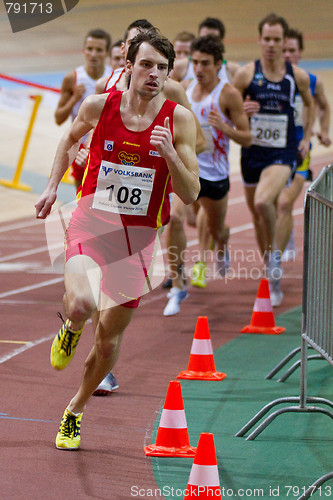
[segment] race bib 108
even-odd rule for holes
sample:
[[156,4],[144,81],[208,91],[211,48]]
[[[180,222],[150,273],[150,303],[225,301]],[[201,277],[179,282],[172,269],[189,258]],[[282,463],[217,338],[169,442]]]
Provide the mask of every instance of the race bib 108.
[[94,196],[92,208],[103,210],[114,213],[133,215],[146,215],[147,213],[154,182],[155,173],[155,169],[144,168],[133,166],[119,165],[103,160],[100,167],[96,190]]

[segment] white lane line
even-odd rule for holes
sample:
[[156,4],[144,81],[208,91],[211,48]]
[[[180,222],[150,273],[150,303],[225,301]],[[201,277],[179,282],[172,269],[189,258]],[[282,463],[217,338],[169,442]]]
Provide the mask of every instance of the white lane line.
[[24,257],[28,256],[33,255],[47,251],[52,250],[59,248],[63,248],[63,243],[57,243],[59,244],[54,244],[49,246],[45,245],[37,248],[11,254],[0,258],[0,262],[5,262]]
[[59,277],[61,278],[56,278],[42,282],[32,285],[23,287],[6,292],[0,294],[0,299],[6,297],[26,292],[40,288],[58,283],[63,282],[63,276]]
[[0,227],[0,233],[20,229],[24,229],[28,227],[36,225],[41,224],[40,220],[34,220],[30,221],[17,223],[13,223],[5,226]]
[[1,364],[18,355],[25,351],[30,349],[35,346],[47,341],[51,339],[56,335],[54,333],[47,336],[41,338],[37,340],[29,342],[23,346],[12,351],[3,356],[0,357],[0,364]]
[[25,272],[36,271],[41,268],[41,264],[38,262],[19,262],[17,263],[0,263],[0,273],[21,272]]
[[237,197],[229,199],[228,200],[228,207],[234,205],[239,204],[243,202],[245,203],[245,197],[243,196],[239,196],[241,197]]
[[0,304],[17,305],[40,305],[38,306],[45,305],[54,304],[54,301],[31,300],[23,300],[25,299],[19,300],[2,300],[4,299],[0,300]]

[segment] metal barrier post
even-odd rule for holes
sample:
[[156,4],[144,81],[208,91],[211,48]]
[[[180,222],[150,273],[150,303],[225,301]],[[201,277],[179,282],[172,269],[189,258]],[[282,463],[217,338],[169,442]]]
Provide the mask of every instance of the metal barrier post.
[[[302,495],[296,500],[305,500],[309,498],[319,489],[320,489],[320,497],[322,496],[321,493],[322,493],[320,487],[327,481],[331,479],[333,479],[333,471],[329,473],[324,475],[318,479],[305,491],[303,495]],[[327,492],[323,492],[324,495],[328,497],[329,496],[324,494]]]
[[298,403],[298,406],[286,406],[271,413],[246,439],[253,440],[279,415],[289,412],[312,412],[323,413],[333,419],[333,412],[324,408],[307,405],[312,404],[322,404],[333,408],[333,402],[324,398],[307,396],[307,354],[308,346],[312,347],[333,366],[333,221],[333,164],[324,168],[307,190],[305,200],[304,246],[302,320],[301,352],[300,397],[289,397],[276,399],[261,409],[235,436],[244,436],[264,416],[276,405],[284,403]]

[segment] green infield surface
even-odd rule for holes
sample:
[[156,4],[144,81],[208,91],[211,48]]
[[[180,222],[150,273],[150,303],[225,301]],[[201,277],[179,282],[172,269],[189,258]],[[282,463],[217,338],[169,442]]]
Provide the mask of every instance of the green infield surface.
[[[333,470],[333,419],[320,413],[288,413],[278,416],[254,441],[246,441],[245,437],[233,437],[263,406],[278,398],[299,396],[300,374],[299,368],[282,384],[276,381],[301,356],[297,354],[271,381],[264,378],[292,349],[300,346],[301,336],[301,307],[277,317],[276,324],[287,328],[282,335],[266,335],[244,334],[214,352],[216,370],[226,373],[228,377],[221,381],[180,380],[190,442],[195,447],[202,432],[213,433],[214,437],[222,498],[298,498],[315,480]],[[152,458],[153,469],[157,485],[156,490],[146,491],[145,497],[183,498],[193,462],[191,458]],[[332,366],[325,360],[313,360],[308,362],[308,396],[333,399]],[[313,498],[333,498],[333,480],[323,485]],[[160,420],[160,416],[155,423],[152,439],[154,444]],[[209,332],[214,346],[214,331]],[[279,404],[274,410],[283,407]]]

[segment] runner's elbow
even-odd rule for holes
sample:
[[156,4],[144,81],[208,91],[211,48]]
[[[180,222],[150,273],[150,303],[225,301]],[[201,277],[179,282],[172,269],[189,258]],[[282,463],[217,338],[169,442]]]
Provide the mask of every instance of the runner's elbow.
[[63,122],[64,124],[65,119],[60,115],[56,112],[55,111],[54,119],[55,117],[55,121],[58,126],[62,125]]
[[242,142],[242,146],[245,148],[249,148],[252,144],[252,138],[251,133],[249,133],[245,135]]
[[189,205],[193,203],[193,202],[197,200],[200,190],[200,182],[198,178],[196,178],[192,185],[190,190],[185,194],[183,196],[179,196],[185,205]]

